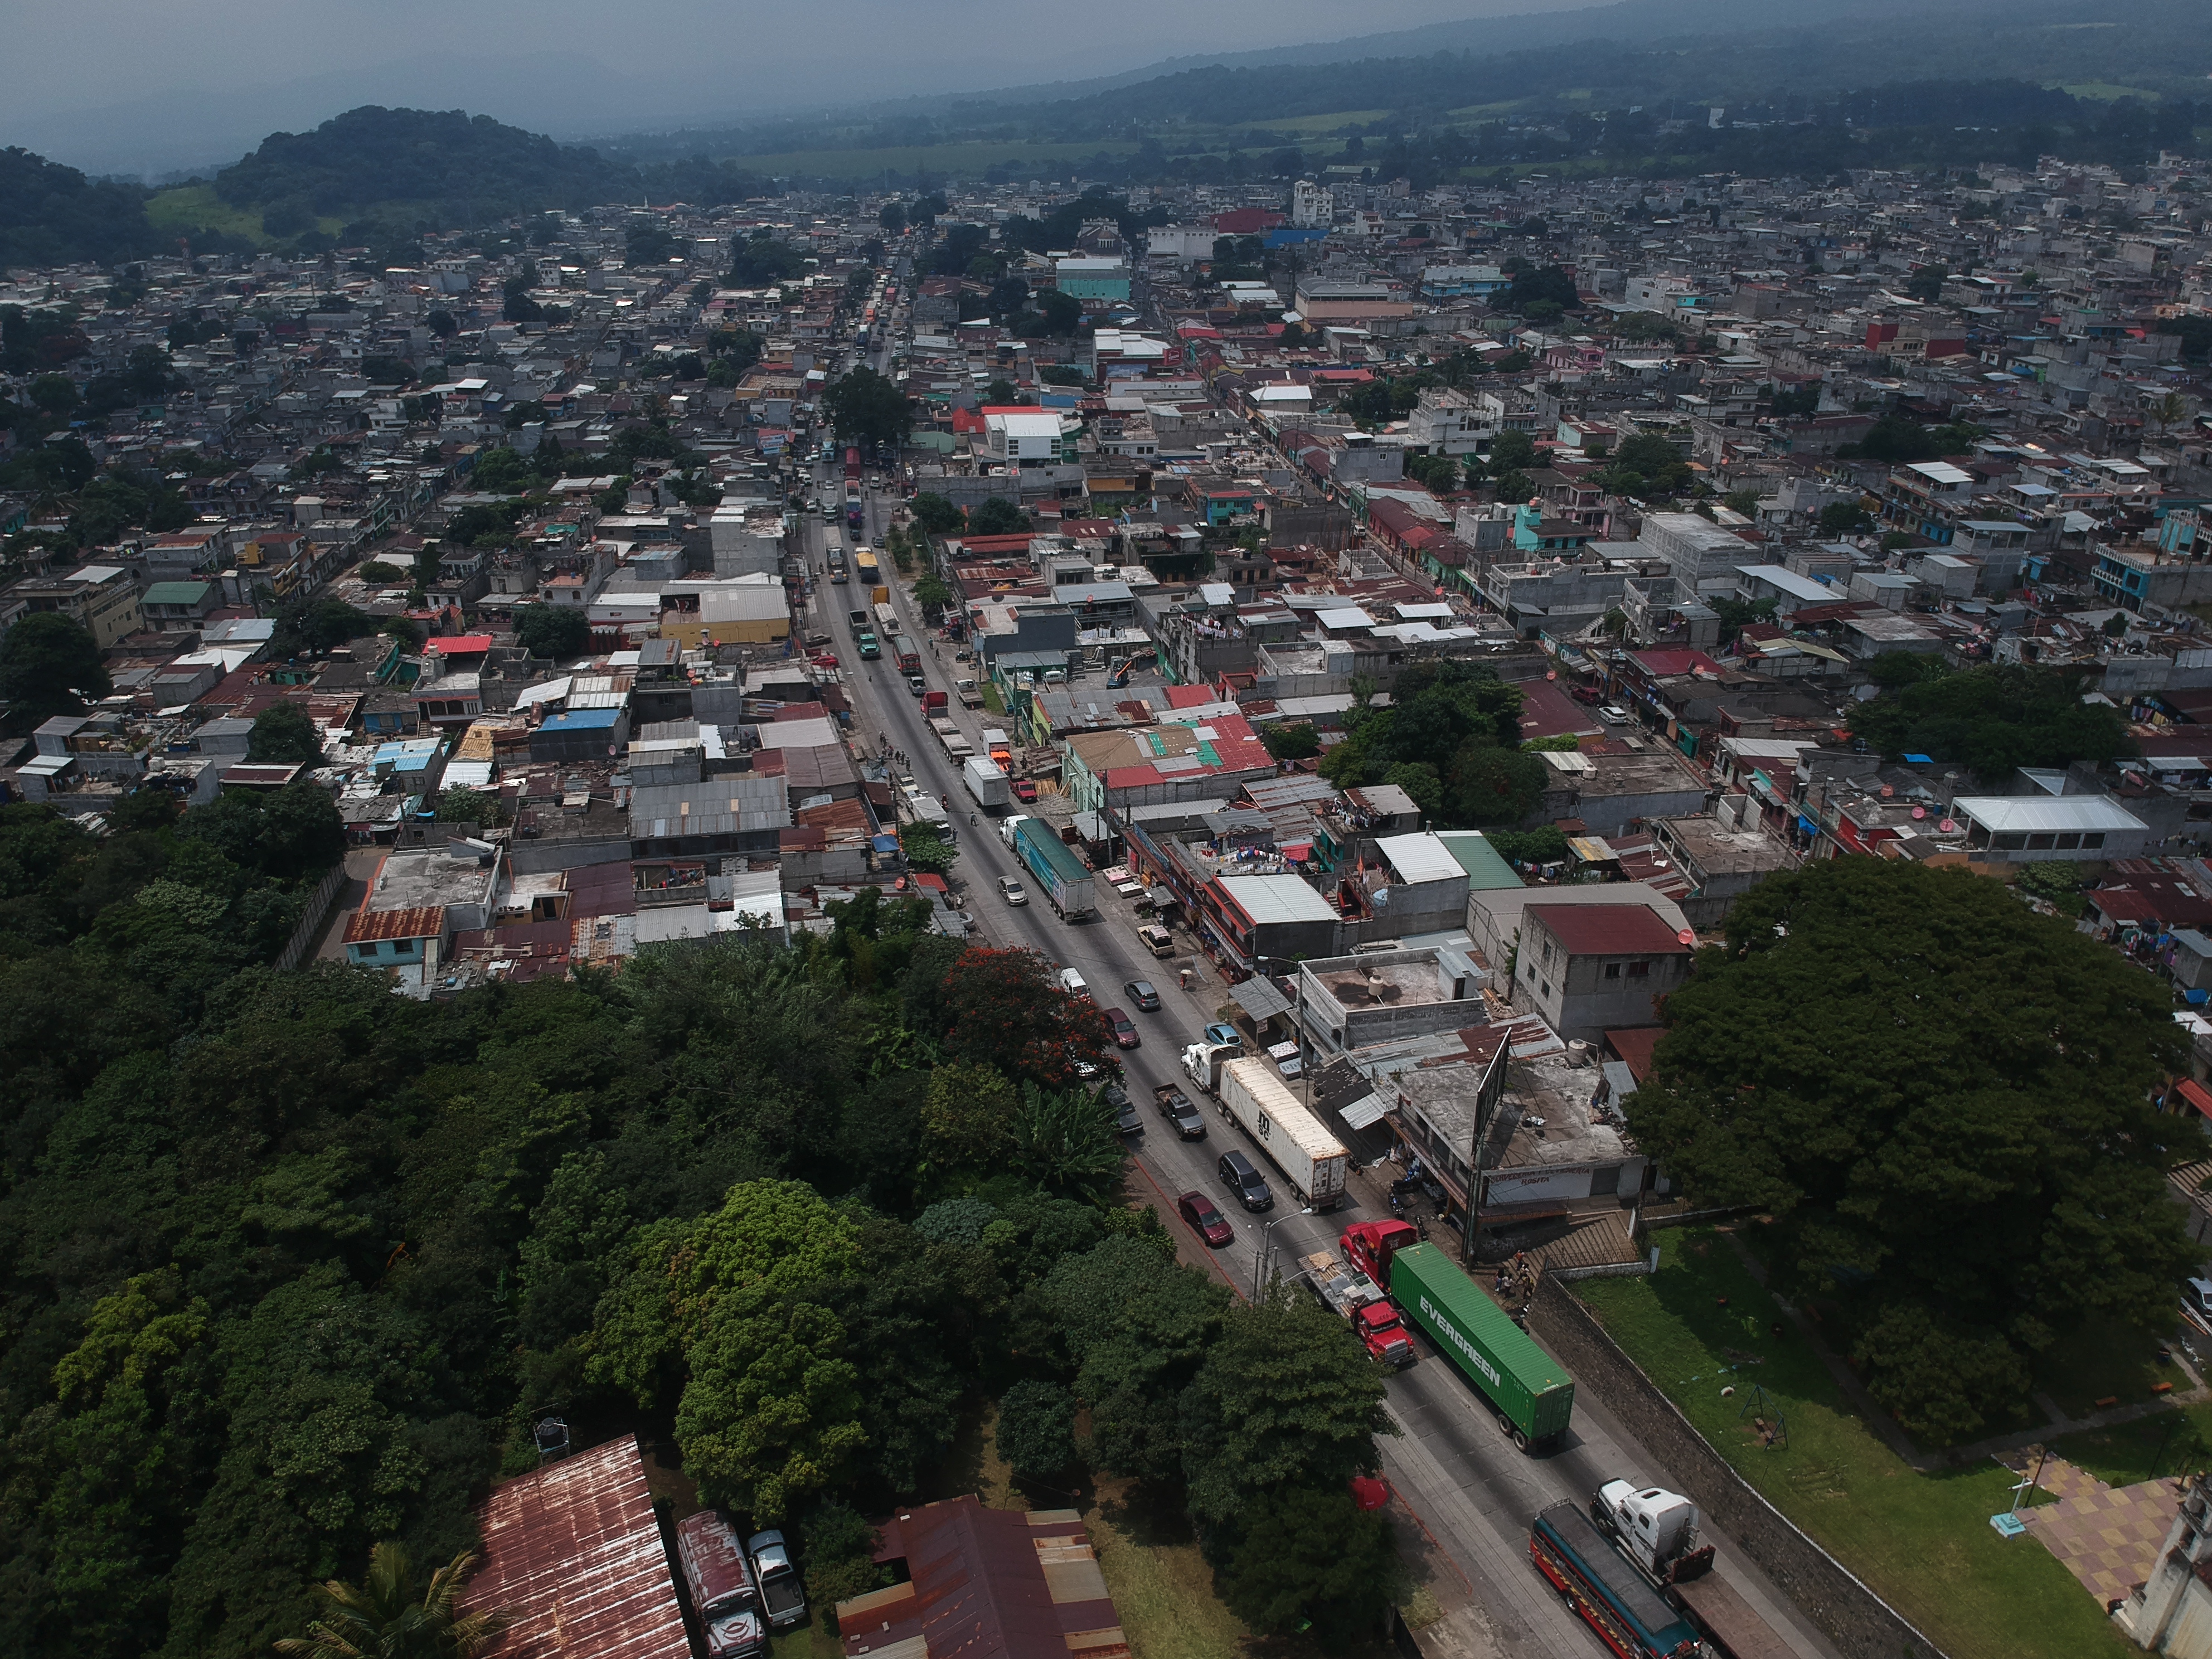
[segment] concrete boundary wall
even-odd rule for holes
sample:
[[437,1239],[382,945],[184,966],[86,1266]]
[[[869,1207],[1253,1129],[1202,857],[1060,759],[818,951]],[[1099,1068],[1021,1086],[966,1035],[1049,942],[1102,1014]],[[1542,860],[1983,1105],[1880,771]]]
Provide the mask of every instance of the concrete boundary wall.
[[1529,1314],[1529,1328],[1562,1358],[1666,1468],[1682,1490],[1850,1659],[1946,1659],[1941,1649],[1780,1513],[1737,1474],[1613,1340],[1566,1287],[1547,1276]]

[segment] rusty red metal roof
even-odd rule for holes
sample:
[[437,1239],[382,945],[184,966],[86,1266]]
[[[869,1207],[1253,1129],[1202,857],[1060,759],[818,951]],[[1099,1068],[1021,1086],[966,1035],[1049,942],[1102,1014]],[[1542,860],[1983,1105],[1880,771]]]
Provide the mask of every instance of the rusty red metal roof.
[[384,940],[441,937],[445,932],[443,908],[433,906],[373,911],[364,908],[355,911],[347,923],[343,943],[350,944]]
[[960,1659],[1125,1659],[1127,1645],[1081,1519],[1073,1511],[1018,1511],[986,1509],[971,1495],[903,1510],[881,1526],[877,1560],[905,1559],[909,1582],[839,1604],[838,1626],[847,1659],[899,1649],[899,1659],[923,1654]]
[[463,1600],[468,1607],[504,1608],[514,1622],[488,1653],[489,1659],[690,1659],[689,1643],[636,1441],[627,1437],[559,1461],[495,1490],[478,1514],[485,1542],[483,1565],[464,1589]]

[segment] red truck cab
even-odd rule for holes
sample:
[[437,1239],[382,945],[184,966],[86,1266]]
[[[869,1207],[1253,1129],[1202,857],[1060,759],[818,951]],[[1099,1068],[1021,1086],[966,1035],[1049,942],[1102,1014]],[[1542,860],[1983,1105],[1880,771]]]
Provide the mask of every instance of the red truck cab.
[[1396,1370],[1412,1363],[1416,1355],[1395,1308],[1387,1302],[1368,1303],[1357,1310],[1352,1322],[1354,1328],[1370,1355],[1378,1361]]
[[1340,1247],[1346,1259],[1388,1295],[1390,1286],[1389,1261],[1396,1250],[1420,1242],[1416,1228],[1403,1221],[1395,1220],[1385,1222],[1355,1222],[1340,1234]]
[[946,710],[948,702],[947,694],[939,689],[925,691],[922,696],[922,708],[926,717],[942,714]]

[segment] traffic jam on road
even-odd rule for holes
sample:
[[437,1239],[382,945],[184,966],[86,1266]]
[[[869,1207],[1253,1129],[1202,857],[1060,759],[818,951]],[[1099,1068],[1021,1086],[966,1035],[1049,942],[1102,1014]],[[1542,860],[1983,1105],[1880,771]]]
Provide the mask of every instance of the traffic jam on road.
[[[1577,1413],[1575,1379],[1467,1271],[1455,1231],[1433,1237],[1395,1213],[1397,1187],[1370,1178],[1312,1108],[1309,1058],[1297,1041],[1263,1043],[1250,1021],[1231,1020],[1221,980],[1203,956],[1078,854],[1040,806],[1038,780],[1017,775],[1012,745],[976,689],[973,659],[953,629],[925,615],[889,565],[884,538],[908,523],[908,483],[893,466],[874,481],[860,451],[824,446],[817,498],[848,507],[811,521],[810,624],[826,635],[842,623],[853,660],[840,674],[854,710],[859,746],[908,822],[933,822],[958,852],[945,906],[951,924],[995,945],[1031,948],[1054,964],[1064,989],[1097,1006],[1103,1039],[1115,1063],[1095,1084],[1136,1165],[1133,1185],[1240,1294],[1276,1278],[1338,1313],[1389,1373],[1392,1410],[1418,1431],[1385,1447],[1386,1468],[1402,1486],[1492,1494],[1468,1513],[1483,1540],[1446,1539],[1455,1559],[1493,1560],[1505,1549],[1540,1573],[1558,1600],[1523,1610],[1565,1641],[1544,1605],[1577,1622],[1622,1659],[1678,1659],[1695,1650],[1746,1659],[1795,1652],[1719,1575],[1698,1596],[1620,1552],[1588,1547],[1597,1530],[1553,1522],[1563,1504],[1577,1514],[1599,1486],[1651,1460],[1616,1431]],[[891,350],[889,328],[877,332],[870,356]],[[1747,1570],[1727,1557],[1729,1582],[1743,1583]]]

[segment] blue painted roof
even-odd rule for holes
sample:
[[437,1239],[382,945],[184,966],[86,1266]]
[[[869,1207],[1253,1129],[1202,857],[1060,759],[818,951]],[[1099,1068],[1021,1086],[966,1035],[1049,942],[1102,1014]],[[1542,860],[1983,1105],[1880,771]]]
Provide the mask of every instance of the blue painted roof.
[[540,729],[545,732],[611,729],[617,724],[622,711],[616,709],[589,709],[555,714],[547,718]]

